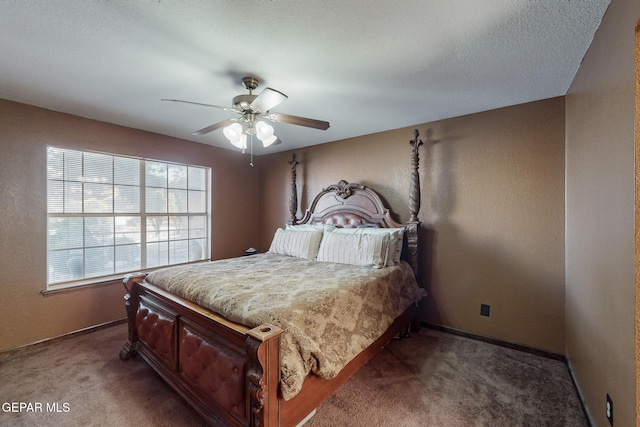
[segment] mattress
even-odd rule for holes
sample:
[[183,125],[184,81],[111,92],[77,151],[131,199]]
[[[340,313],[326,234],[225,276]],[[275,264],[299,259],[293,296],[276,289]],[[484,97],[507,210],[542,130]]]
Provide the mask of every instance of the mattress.
[[325,379],[334,378],[351,360],[383,334],[393,321],[411,305],[416,303],[426,294],[417,283],[411,267],[405,262],[385,268],[374,268],[326,262],[270,253],[160,269],[148,275],[146,281],[209,309],[232,321],[253,327],[269,322],[283,329],[281,340],[281,394],[286,401],[299,393],[306,376],[311,372]]

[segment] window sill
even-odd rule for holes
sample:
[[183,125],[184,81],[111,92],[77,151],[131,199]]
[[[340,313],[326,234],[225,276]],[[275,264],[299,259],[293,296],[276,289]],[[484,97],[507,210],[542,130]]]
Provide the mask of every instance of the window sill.
[[[125,273],[108,277],[104,277],[93,280],[90,279],[57,285],[52,285],[40,292],[43,296],[47,296],[51,295],[89,289],[99,287],[122,284],[124,277],[133,274],[149,273],[161,268],[172,267],[170,266],[165,266],[134,272]],[[210,262],[212,260],[206,259],[189,263],[178,264],[172,265],[175,266],[204,263]]]
[[67,293],[75,291],[85,290],[87,289],[121,284],[124,276],[114,278],[110,278],[106,280],[102,280],[97,282],[91,282],[78,284],[76,283],[72,284],[68,284],[56,286],[52,286],[46,289],[41,291],[41,295],[46,296],[63,293]]

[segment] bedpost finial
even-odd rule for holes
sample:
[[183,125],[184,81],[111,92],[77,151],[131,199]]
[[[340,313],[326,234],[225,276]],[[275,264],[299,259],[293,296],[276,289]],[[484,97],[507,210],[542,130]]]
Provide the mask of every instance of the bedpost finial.
[[419,139],[418,140],[419,135],[419,131],[418,129],[414,129],[414,139],[409,141],[410,145],[412,146],[414,150],[417,150],[423,143],[423,141]]

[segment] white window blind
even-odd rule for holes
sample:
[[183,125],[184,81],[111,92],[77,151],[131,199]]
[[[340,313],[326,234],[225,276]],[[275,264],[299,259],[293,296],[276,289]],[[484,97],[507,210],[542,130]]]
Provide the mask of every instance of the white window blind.
[[210,168],[155,161],[106,154],[47,147],[48,184],[48,287],[85,283],[90,279],[107,278],[135,271],[202,260],[209,258],[209,232]]

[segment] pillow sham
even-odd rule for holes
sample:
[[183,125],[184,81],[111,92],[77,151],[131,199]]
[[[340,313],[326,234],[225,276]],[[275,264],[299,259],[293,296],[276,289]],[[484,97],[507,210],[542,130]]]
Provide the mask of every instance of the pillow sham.
[[323,230],[285,230],[278,228],[275,233],[270,247],[268,252],[279,254],[303,258],[314,259],[317,257],[318,251],[323,234]]
[[336,228],[334,232],[345,234],[389,234],[389,252],[386,261],[386,265],[391,265],[400,263],[401,254],[403,246],[405,227],[400,227],[398,228]]
[[365,266],[380,268],[387,266],[387,259],[389,248],[389,234],[353,234],[332,232],[324,233],[317,256],[318,261]]

